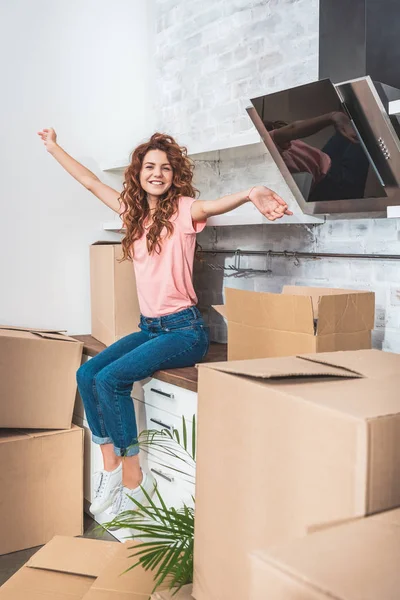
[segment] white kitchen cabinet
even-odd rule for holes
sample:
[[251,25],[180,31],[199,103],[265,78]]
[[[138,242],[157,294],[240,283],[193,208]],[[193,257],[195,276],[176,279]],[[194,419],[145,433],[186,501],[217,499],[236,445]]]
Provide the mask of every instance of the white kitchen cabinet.
[[144,401],[145,403],[168,412],[180,418],[184,415],[185,419],[193,420],[193,415],[197,413],[197,393],[166,382],[152,378],[143,382]]
[[[139,431],[145,429],[161,430],[166,429],[171,432],[175,429],[180,433],[182,443],[182,417],[185,418],[187,433],[187,447],[190,451],[192,447],[192,434],[193,418],[197,413],[197,393],[185,389],[156,379],[152,378],[143,383],[144,399],[135,403],[139,427]],[[184,504],[192,506],[195,489],[195,464],[181,446],[172,443],[171,449],[176,456],[167,455],[150,446],[147,451],[142,451],[141,458],[143,466],[151,472],[155,478],[164,501],[169,506],[180,507]]]

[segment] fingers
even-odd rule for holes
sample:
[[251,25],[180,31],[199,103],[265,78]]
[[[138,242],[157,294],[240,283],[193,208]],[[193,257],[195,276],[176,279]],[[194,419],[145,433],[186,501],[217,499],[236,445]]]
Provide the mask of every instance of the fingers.
[[287,204],[279,195],[274,192],[272,194],[272,198],[277,201],[280,205],[285,206],[287,206]]
[[291,216],[293,215],[293,212],[286,206],[287,207],[278,206],[274,209],[270,210],[266,210],[262,213],[268,220],[273,221],[274,221],[283,217],[284,215]]
[[276,211],[270,211],[266,213],[264,213],[264,215],[268,220],[273,221],[274,221],[281,218],[283,215],[284,214]]

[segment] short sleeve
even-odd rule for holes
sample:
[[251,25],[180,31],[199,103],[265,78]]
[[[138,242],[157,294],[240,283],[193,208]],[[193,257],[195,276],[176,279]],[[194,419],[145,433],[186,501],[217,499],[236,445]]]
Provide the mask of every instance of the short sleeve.
[[179,203],[179,208],[178,215],[176,220],[179,226],[184,233],[189,234],[196,234],[201,232],[205,228],[207,221],[198,222],[193,221],[191,214],[191,208],[193,203],[196,199],[189,197],[181,197]]

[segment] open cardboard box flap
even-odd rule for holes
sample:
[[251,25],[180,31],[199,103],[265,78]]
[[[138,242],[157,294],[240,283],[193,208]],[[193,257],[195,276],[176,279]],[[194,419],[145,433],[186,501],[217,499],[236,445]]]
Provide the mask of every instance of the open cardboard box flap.
[[21,327],[13,326],[8,326],[0,325],[0,332],[6,335],[10,333],[15,336],[19,337],[28,338],[32,336],[37,336],[44,339],[56,340],[73,342],[77,344],[83,345],[83,343],[76,339],[68,336],[61,330],[50,330],[30,328]]
[[284,286],[281,294],[304,296],[311,298],[313,308],[314,318],[318,320],[317,329],[317,335],[324,335],[332,333],[346,333],[370,330],[374,329],[374,321],[375,299],[373,292],[354,290],[348,290],[332,288],[316,288],[304,286]]
[[349,367],[350,360],[347,365],[344,358],[336,364],[334,359],[335,353],[328,353],[327,362],[315,360],[316,355],[307,356],[306,358],[293,356],[261,359],[256,359],[200,364],[199,368],[207,368],[233,374],[266,379],[277,379],[297,377],[335,377],[360,378],[365,376],[356,370]]
[[323,365],[327,365],[348,370],[358,374],[363,377],[374,378],[385,378],[398,375],[399,371],[399,364],[398,355],[394,353],[383,352],[375,349],[368,349],[366,350],[342,351],[312,354],[301,354],[299,358]]
[[297,286],[285,286],[280,294],[248,291],[229,288],[225,288],[226,305],[213,305],[215,310],[230,322],[237,323],[253,327],[301,333],[314,334],[314,320],[317,320],[317,335],[325,335],[336,333],[352,333],[372,330],[374,326],[375,297],[373,292],[346,290],[326,288],[316,288]]
[[310,297],[297,295],[286,295],[273,293],[255,292],[230,288],[225,288],[225,295],[226,301],[225,305],[216,305],[212,307],[230,322],[260,329],[271,329],[281,331],[291,331],[302,333],[314,334],[314,316],[312,302]]
[[3,330],[8,330],[21,331],[39,333],[39,332],[44,333],[49,333],[60,334],[65,332],[65,330],[51,329],[33,328],[18,326],[0,325],[0,329]]
[[[148,600],[154,586],[153,572],[145,571],[140,567],[124,572],[137,561],[132,557],[135,545],[139,542],[129,541],[124,544],[81,538],[56,536],[41,549],[10,579],[0,589],[0,600],[16,600],[24,597],[39,600],[115,600]],[[167,582],[159,589],[167,589]]]
[[[250,383],[262,380],[275,387],[278,392],[292,395],[327,409],[338,411],[353,418],[369,421],[385,416],[391,416],[399,413],[399,405],[397,392],[399,380],[399,355],[375,350],[360,350],[274,358],[233,361],[214,363],[203,363],[198,365],[200,372],[200,383],[209,370],[248,378]],[[376,403],[376,398],[381,396],[383,381],[386,394]]]
[[106,566],[118,553],[120,545],[114,542],[108,542],[82,538],[78,538],[63,536],[56,536],[39,551],[27,562],[26,566],[30,568],[41,569],[79,575],[83,575],[91,577],[98,577],[102,571]]
[[226,319],[228,318],[227,315],[227,306],[225,305],[212,305],[212,309],[213,307],[220,315]]

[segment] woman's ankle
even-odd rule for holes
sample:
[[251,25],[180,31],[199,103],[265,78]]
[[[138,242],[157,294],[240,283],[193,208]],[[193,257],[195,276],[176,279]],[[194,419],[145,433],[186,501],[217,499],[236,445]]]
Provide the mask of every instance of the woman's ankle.
[[143,478],[143,474],[140,467],[139,458],[137,455],[130,457],[124,457],[122,463],[122,479],[123,485],[129,489],[134,489],[141,485]]
[[116,460],[105,460],[104,463],[104,470],[108,472],[114,471],[116,469],[120,466],[121,462],[121,457],[116,457]]
[[114,447],[112,443],[107,443],[109,444],[104,444],[100,446],[102,454],[103,460],[104,470],[108,472],[114,471],[121,463],[121,457],[115,454]]

